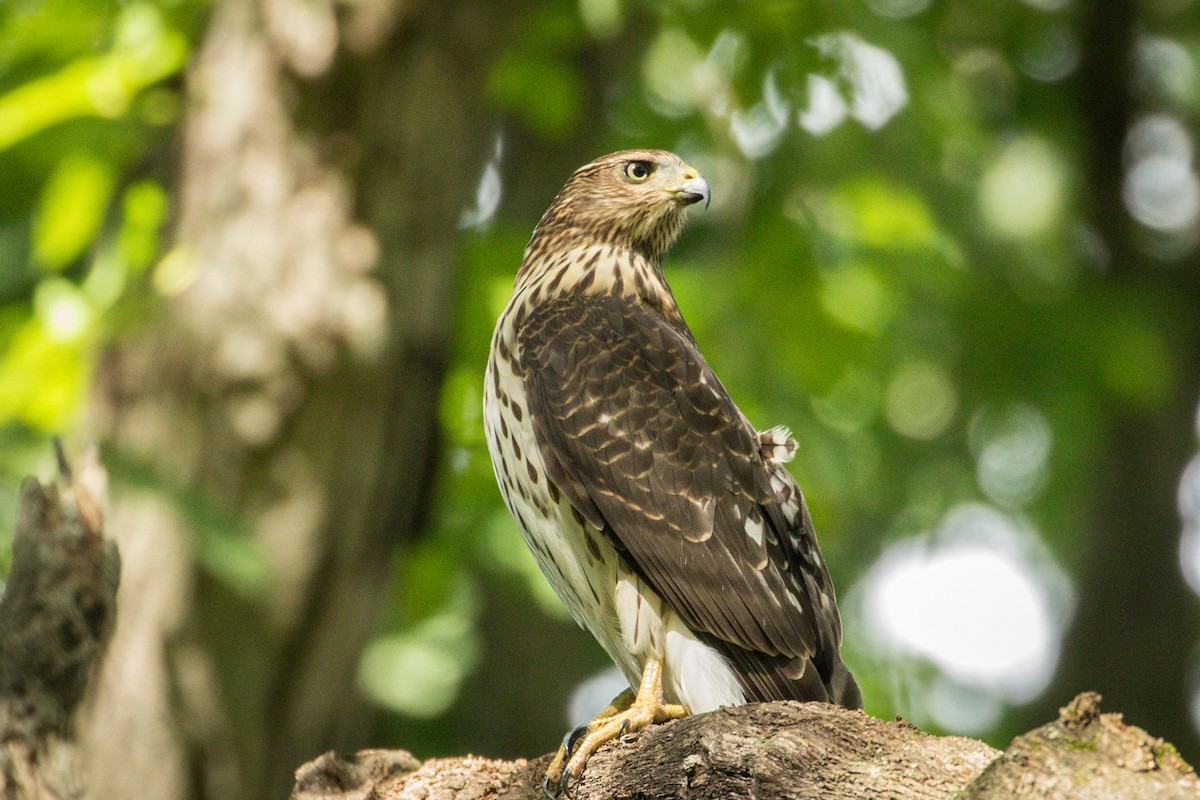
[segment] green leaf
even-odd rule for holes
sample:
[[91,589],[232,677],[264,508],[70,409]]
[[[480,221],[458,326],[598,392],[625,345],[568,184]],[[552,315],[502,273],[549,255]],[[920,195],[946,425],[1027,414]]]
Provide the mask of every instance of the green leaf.
[[139,273],[148,267],[160,250],[159,231],[165,219],[168,208],[168,200],[164,189],[153,181],[140,181],[128,187],[123,200],[123,218],[119,236],[119,249],[124,262],[131,271]]
[[61,270],[77,259],[88,246],[100,228],[115,180],[111,165],[87,153],[76,152],[66,156],[59,164],[43,190],[33,228],[33,251],[36,261],[43,267],[50,270]]
[[77,410],[82,399],[88,370],[83,356],[82,343],[77,339],[61,339],[53,336],[36,316],[27,320],[17,331],[8,347],[0,355],[0,423],[16,420],[43,431],[57,431],[66,426]]
[[114,49],[105,55],[81,57],[51,74],[28,81],[0,97],[0,151],[49,127],[70,119],[93,116],[114,119],[124,115],[139,91],[179,71],[186,62],[189,49],[186,39],[178,32],[164,26],[159,10],[148,4],[136,3],[123,10],[117,22],[117,34]]

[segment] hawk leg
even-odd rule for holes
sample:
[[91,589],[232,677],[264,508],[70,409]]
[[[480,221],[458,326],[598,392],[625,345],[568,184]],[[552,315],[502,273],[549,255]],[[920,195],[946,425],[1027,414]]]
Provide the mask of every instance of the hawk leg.
[[663,659],[651,658],[645,665],[636,696],[628,689],[620,694],[588,724],[572,731],[568,734],[546,773],[543,785],[545,794],[552,797],[548,787],[557,784],[561,795],[566,793],[570,782],[580,776],[588,758],[604,744],[627,733],[635,732],[649,725],[679,718],[688,714],[682,705],[664,703],[662,680],[663,676]]

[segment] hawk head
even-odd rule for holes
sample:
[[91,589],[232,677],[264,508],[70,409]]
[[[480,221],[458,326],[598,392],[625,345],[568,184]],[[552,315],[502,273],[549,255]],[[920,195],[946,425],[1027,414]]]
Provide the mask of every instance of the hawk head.
[[574,236],[630,248],[655,261],[660,261],[683,227],[685,207],[703,200],[707,206],[710,197],[708,184],[694,169],[673,153],[659,150],[627,150],[603,156],[577,170],[557,196],[535,230],[531,247],[540,239],[560,243],[562,238]]

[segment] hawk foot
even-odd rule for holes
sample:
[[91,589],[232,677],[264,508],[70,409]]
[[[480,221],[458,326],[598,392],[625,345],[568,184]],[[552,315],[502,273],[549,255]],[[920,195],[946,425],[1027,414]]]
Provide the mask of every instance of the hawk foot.
[[641,684],[635,697],[630,689],[622,693],[590,722],[569,732],[546,773],[542,786],[544,795],[552,800],[557,796],[550,789],[556,787],[558,797],[566,796],[571,782],[581,775],[588,758],[603,745],[628,733],[636,732],[650,725],[679,718],[688,713],[681,705],[664,703],[662,687],[662,660],[652,658],[644,668]]
[[[556,795],[566,795],[568,773],[564,768],[566,762],[570,757],[581,738],[586,735],[590,727],[601,721],[629,708],[635,700],[635,694],[631,688],[625,690],[615,697],[590,723],[576,727],[564,735],[563,740],[543,779],[542,786],[543,795],[548,800],[556,800]],[[553,786],[557,791],[551,791]]]

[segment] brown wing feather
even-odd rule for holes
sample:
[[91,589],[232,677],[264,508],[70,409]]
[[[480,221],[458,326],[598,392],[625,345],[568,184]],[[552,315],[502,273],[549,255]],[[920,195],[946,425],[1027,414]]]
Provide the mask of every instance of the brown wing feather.
[[[688,627],[724,652],[753,699],[829,699],[857,706],[857,691],[834,691],[849,675],[839,660],[840,624],[828,576],[816,553],[816,541],[798,490],[782,467],[764,463],[756,434],[738,410],[686,331],[621,298],[572,296],[545,302],[531,313],[520,330],[521,363],[534,429],[550,477],[581,514],[608,535],[628,563],[678,613]],[[784,494],[794,489],[790,510],[771,480],[772,468],[787,476]]]

